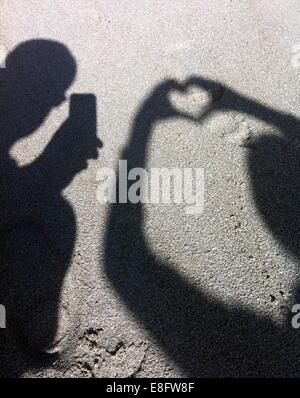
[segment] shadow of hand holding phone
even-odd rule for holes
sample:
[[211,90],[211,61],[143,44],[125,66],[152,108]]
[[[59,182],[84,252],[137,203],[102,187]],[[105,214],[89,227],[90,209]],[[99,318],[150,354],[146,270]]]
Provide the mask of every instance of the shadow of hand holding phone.
[[0,206],[1,237],[0,242],[1,255],[0,302],[6,306],[7,328],[1,335],[4,340],[1,350],[2,374],[19,375],[34,363],[37,367],[49,360],[57,359],[59,352],[59,343],[56,336],[62,285],[71,260],[76,236],[76,217],[69,201],[64,198],[62,192],[71,182],[76,175],[87,167],[87,160],[97,158],[101,143],[96,134],[96,97],[91,94],[79,94],[70,96],[70,116],[56,132],[41,154],[31,164],[20,167],[9,154],[14,143],[20,139],[33,133],[44,121],[51,110],[65,101],[65,92],[74,80],[76,73],[76,62],[67,48],[58,42],[46,40],[32,40],[21,44],[8,55],[5,70],[1,71],[1,102],[0,139],[1,143],[0,176],[1,201]]

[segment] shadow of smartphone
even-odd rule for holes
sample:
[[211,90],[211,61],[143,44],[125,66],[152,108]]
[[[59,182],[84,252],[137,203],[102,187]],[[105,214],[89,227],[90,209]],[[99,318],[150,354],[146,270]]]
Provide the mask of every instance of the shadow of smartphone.
[[101,141],[97,136],[97,108],[95,95],[91,94],[72,94],[70,98],[70,111],[68,120],[70,131],[72,131],[72,142],[70,143],[70,150],[79,155],[79,158],[84,161],[90,159],[96,159],[98,156],[98,151],[97,149],[103,146]]
[[94,131],[96,133],[97,118],[96,101],[96,96],[92,94],[72,94],[70,97],[70,119],[75,122],[77,126],[84,129],[90,132]]

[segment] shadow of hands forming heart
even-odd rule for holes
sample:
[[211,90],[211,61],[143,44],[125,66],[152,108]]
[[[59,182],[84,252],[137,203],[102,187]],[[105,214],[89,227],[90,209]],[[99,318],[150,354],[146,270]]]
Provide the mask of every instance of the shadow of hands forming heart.
[[[156,91],[167,101],[167,108],[163,108],[168,110],[168,115],[164,116],[172,116],[184,118],[196,122],[201,122],[216,107],[217,103],[222,97],[224,90],[223,86],[217,82],[210,80],[206,80],[196,77],[191,77],[181,83],[175,80],[169,80],[158,87]],[[160,106],[160,110],[163,109],[161,101],[158,102],[156,97],[156,101]]]

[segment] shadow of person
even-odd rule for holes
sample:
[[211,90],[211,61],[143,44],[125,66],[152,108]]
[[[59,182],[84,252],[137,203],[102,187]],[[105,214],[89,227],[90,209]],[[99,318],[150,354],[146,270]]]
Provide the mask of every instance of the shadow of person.
[[76,62],[67,48],[58,42],[47,40],[32,40],[20,44],[7,56],[6,69],[1,71],[0,90],[1,117],[0,122],[0,226],[1,230],[0,245],[1,252],[0,302],[6,306],[7,322],[7,329],[1,332],[1,336],[4,340],[1,349],[2,374],[20,374],[32,360],[37,362],[56,357],[58,351],[56,334],[61,291],[64,279],[70,263],[76,236],[76,219],[72,206],[63,196],[63,191],[78,173],[87,167],[87,159],[97,158],[101,143],[96,134],[96,110],[95,95],[75,95],[71,96],[69,117],[56,132],[41,154],[30,164],[22,167],[9,155],[13,145],[20,139],[31,134],[44,122],[50,111],[65,100],[65,93],[72,83],[76,74]]
[[[148,244],[144,232],[144,216],[142,204],[120,203],[116,202],[110,208],[105,239],[105,272],[119,296],[146,330],[163,350],[182,370],[185,375],[196,377],[282,377],[296,374],[299,364],[299,333],[291,327],[291,320],[288,313],[285,324],[281,326],[270,318],[258,315],[243,307],[230,309],[221,301],[197,289],[178,273],[170,263],[159,260]],[[128,161],[128,171],[134,167],[145,168],[147,160],[147,147],[156,126],[162,120],[181,118],[187,119],[194,123],[201,123],[208,117],[218,112],[235,111],[246,113],[284,129],[288,126],[294,131],[299,122],[296,118],[276,111],[241,95],[228,87],[222,87],[214,82],[194,76],[182,84],[172,80],[166,81],[156,87],[141,106],[134,120],[129,141],[120,158]],[[211,99],[210,103],[197,118],[190,117],[172,106],[168,99],[172,91],[185,92],[192,84],[208,92]],[[258,169],[268,161],[263,158],[264,152],[261,148],[259,152],[261,156],[260,163],[254,165],[258,157],[250,152],[250,170]],[[257,198],[260,187],[256,173],[252,171],[252,178]],[[259,207],[266,213],[269,202],[263,194],[264,207]],[[292,202],[295,206],[298,191],[295,190]],[[294,220],[292,225],[298,228],[299,220]],[[281,182],[279,188],[284,188],[287,182]],[[276,166],[276,159],[272,159],[272,165]],[[272,183],[267,192],[273,189]],[[290,175],[288,184],[293,180]],[[293,160],[299,163],[298,157]],[[128,181],[128,191],[131,185]],[[292,208],[288,214],[292,215]]]
[[[291,139],[288,129],[281,130],[281,134],[262,134],[255,140],[251,144],[251,149],[248,156],[248,165],[251,178],[252,190],[257,206],[265,223],[284,249],[292,254],[296,260],[300,261],[300,150],[299,139]],[[299,280],[295,281],[294,302],[295,304],[300,302]],[[297,130],[291,130],[295,133],[300,131],[298,126]]]

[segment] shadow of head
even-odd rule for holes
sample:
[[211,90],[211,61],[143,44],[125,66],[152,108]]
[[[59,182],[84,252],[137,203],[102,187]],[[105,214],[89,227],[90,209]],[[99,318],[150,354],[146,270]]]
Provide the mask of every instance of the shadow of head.
[[[6,63],[6,69],[4,69],[4,76],[6,92],[4,98],[4,107],[7,111],[8,118],[11,125],[10,131],[14,129],[18,131],[19,137],[11,137],[11,140],[25,136],[36,130],[43,121],[53,107],[57,106],[63,102],[65,98],[65,92],[74,80],[76,73],[76,62],[69,50],[62,44],[55,41],[39,39],[24,42],[19,45],[7,56]],[[20,125],[23,128],[15,128]]]

